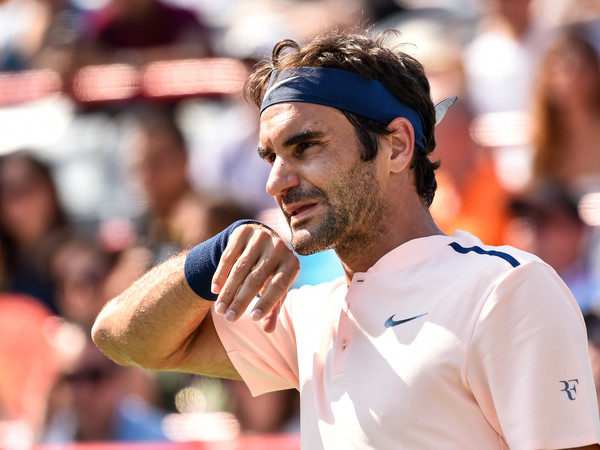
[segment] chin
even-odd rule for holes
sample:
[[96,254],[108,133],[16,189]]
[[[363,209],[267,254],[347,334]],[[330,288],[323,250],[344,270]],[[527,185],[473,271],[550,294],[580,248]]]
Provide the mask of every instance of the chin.
[[291,244],[295,252],[303,256],[314,254],[332,248],[332,245],[315,238],[309,231],[305,230],[292,231],[292,239]]

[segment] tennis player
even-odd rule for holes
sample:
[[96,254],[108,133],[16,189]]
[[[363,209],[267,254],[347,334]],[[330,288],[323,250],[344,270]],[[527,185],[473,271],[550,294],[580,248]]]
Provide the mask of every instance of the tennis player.
[[428,212],[436,189],[435,166],[427,157],[435,147],[436,112],[422,66],[410,56],[386,47],[383,38],[332,33],[315,38],[303,46],[285,40],[275,46],[272,58],[253,73],[246,86],[247,95],[261,110],[258,154],[272,167],[266,190],[275,198],[290,226],[293,250],[303,255],[334,248],[343,265],[345,277],[316,286],[288,291],[300,268],[294,253],[276,233],[253,220],[237,222],[215,237],[151,270],[101,311],[93,330],[94,340],[103,351],[120,364],[243,379],[254,394],[295,387],[301,395],[301,440],[303,449],[519,449],[600,448],[600,423],[583,319],[572,296],[553,269],[535,256],[510,247],[491,248],[466,231],[444,236]]

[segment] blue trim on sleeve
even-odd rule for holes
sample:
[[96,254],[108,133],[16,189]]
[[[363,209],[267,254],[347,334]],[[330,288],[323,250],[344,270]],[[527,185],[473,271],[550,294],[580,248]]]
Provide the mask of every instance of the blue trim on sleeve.
[[503,259],[509,263],[513,267],[517,268],[520,264],[515,258],[507,253],[494,250],[485,250],[478,246],[475,246],[467,248],[463,247],[459,244],[455,242],[448,244],[457,252],[462,254],[466,254],[470,252],[474,252],[481,255],[487,255],[499,257]]

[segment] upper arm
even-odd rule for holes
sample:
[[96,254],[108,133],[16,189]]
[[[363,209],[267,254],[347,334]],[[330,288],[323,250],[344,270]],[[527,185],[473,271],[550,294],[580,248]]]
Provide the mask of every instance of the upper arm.
[[480,313],[473,334],[467,371],[467,378],[472,391],[489,421],[502,432],[511,447],[534,442],[541,448],[551,443],[582,442],[581,436],[600,436],[597,401],[587,346],[587,340],[581,316],[564,284],[553,271],[543,264],[535,262],[517,267],[490,293]]

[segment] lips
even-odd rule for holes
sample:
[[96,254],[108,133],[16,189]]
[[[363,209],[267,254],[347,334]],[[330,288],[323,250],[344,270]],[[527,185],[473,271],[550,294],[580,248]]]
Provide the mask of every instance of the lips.
[[284,205],[284,212],[293,220],[299,220],[303,218],[309,214],[317,205],[317,203],[310,202],[312,203],[300,203],[289,205]]
[[326,196],[322,191],[314,187],[308,188],[298,188],[290,189],[283,193],[279,199],[278,202],[289,223],[300,221],[302,219],[307,219],[320,204],[326,203]]

